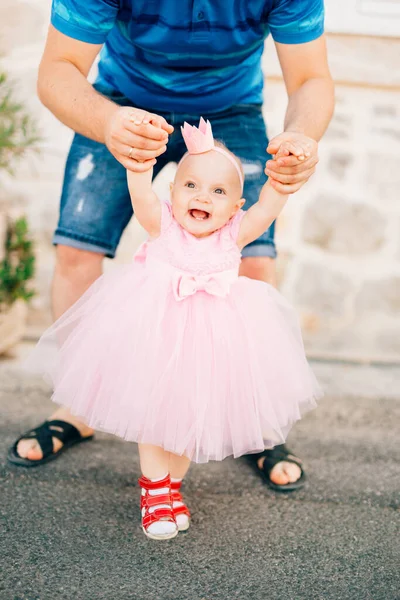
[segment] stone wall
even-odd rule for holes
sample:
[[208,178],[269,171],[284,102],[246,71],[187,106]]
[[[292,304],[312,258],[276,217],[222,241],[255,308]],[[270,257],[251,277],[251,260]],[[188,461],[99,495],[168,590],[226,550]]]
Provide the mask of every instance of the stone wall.
[[[397,165],[400,153],[399,92],[360,88],[338,85],[336,89],[336,108],[334,118],[320,146],[320,161],[316,175],[299,193],[292,197],[278,224],[278,240],[283,268],[281,289],[300,312],[307,349],[311,354],[395,361],[400,357],[400,171]],[[285,99],[284,91],[278,82],[267,87],[266,110],[269,118],[271,136],[278,132]]]
[[[400,50],[400,42],[393,39],[328,36],[332,72],[337,83],[335,116],[320,146],[319,170],[306,187],[293,197],[278,222],[277,241],[280,254],[278,263],[281,290],[295,306],[301,319],[307,350],[310,355],[369,360],[400,360],[400,205],[398,198],[400,171],[398,164],[400,145],[400,76],[395,62]],[[18,169],[16,178],[2,175],[0,181],[0,203],[16,213],[27,212],[36,241],[38,260],[36,288],[38,292],[30,311],[31,334],[36,335],[50,319],[49,288],[54,263],[51,236],[56,223],[64,162],[71,133],[40,105],[35,93],[36,74],[48,23],[49,0],[3,0],[0,7],[0,49],[2,66],[12,75],[19,93],[38,120],[44,137],[40,154],[25,160]],[[265,56],[265,71],[268,75],[265,96],[265,112],[270,137],[280,132],[286,104],[286,97],[273,45],[268,41]],[[127,261],[144,235],[134,221],[126,230],[116,261]],[[155,182],[159,189],[164,189],[172,174],[172,166]],[[105,268],[112,268],[110,260]]]

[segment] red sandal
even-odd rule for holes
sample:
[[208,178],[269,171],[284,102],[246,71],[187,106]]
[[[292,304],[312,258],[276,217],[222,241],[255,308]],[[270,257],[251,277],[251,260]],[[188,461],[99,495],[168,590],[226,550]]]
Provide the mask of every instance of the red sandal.
[[[138,480],[139,486],[146,492],[141,497],[142,528],[145,535],[151,539],[157,540],[172,539],[178,534],[178,528],[172,506],[171,483],[169,474],[163,479],[158,481],[154,481],[143,476]],[[166,524],[159,532],[148,530],[155,523]],[[168,488],[169,492],[153,495],[148,492],[151,490],[158,490],[164,488]]]
[[[177,523],[179,531],[185,531],[189,528],[190,524],[191,513],[184,502],[182,496],[180,492],[182,481],[178,481],[176,482],[171,482],[171,494],[173,503],[178,502],[182,503],[182,505],[177,507],[173,507],[173,511],[174,517]],[[181,515],[185,515],[186,518],[177,518]]]

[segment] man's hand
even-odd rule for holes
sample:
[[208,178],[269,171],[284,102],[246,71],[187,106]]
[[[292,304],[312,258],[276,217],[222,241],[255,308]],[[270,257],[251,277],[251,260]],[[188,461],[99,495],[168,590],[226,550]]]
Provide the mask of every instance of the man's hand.
[[269,176],[269,180],[272,186],[279,192],[285,194],[291,194],[299,190],[308,180],[314,172],[318,159],[318,145],[316,141],[300,133],[292,132],[285,132],[272,139],[266,151],[274,156],[274,159],[266,162],[265,173]]
[[163,117],[133,107],[121,107],[116,109],[106,123],[105,134],[105,142],[109,150],[118,161],[128,170],[139,173],[147,171],[156,163],[156,157],[165,152],[169,134],[173,132],[173,128]]

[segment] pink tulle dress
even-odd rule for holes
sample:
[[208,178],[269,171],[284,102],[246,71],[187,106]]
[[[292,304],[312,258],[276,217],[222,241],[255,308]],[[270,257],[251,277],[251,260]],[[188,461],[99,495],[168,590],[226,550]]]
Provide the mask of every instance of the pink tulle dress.
[[[170,203],[163,202],[161,234],[141,247],[131,264],[115,268],[111,274],[103,275],[89,289],[41,338],[29,361],[31,367],[40,369],[54,388],[53,401],[67,407],[91,427],[115,434],[127,440],[157,445],[179,455],[185,455],[195,462],[204,462],[261,451],[283,442],[292,426],[306,411],[314,407],[321,391],[306,360],[297,318],[285,299],[269,284],[238,276],[241,255],[236,242],[243,211],[238,212],[225,226],[208,237],[196,238],[181,227],[173,217]],[[55,352],[42,352],[49,343]]]

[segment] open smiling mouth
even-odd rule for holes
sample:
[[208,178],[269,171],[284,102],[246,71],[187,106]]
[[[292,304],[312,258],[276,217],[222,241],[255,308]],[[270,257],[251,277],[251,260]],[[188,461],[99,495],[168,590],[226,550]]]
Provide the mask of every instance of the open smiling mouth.
[[196,220],[201,221],[207,220],[211,215],[207,212],[202,210],[195,209],[191,209],[190,211],[189,209],[189,215]]

